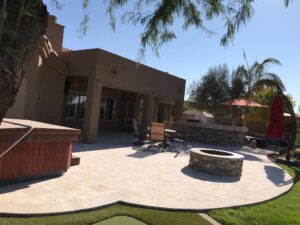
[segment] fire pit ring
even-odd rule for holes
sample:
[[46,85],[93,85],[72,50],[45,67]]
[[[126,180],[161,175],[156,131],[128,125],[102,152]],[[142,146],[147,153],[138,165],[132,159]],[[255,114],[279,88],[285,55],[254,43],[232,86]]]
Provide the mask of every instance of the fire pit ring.
[[207,149],[192,149],[190,153],[190,157],[189,166],[194,169],[197,170],[206,172],[210,174],[225,176],[241,176],[244,157],[243,155],[231,152],[221,150]]

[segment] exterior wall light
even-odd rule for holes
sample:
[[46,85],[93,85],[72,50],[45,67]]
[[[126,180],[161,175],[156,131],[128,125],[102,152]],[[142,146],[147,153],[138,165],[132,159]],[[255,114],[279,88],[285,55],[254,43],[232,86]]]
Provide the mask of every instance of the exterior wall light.
[[111,74],[116,75],[117,75],[117,70],[114,68],[111,69]]

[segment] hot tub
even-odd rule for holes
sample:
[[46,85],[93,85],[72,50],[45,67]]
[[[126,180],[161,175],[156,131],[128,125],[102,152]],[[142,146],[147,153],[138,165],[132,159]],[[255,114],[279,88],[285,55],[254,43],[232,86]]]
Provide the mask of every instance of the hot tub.
[[16,140],[22,136],[31,128],[30,133],[19,143],[0,158],[0,184],[11,183],[19,181],[39,178],[60,175],[67,171],[71,165],[72,153],[72,142],[79,139],[80,130],[59,126],[27,120],[11,119],[4,119],[0,127],[0,155],[6,151],[8,147],[12,145]]
[[189,166],[196,170],[203,171],[211,174],[225,176],[241,176],[242,172],[243,163],[244,157],[243,155],[231,152],[221,150],[203,149],[192,149],[190,153],[190,157]]

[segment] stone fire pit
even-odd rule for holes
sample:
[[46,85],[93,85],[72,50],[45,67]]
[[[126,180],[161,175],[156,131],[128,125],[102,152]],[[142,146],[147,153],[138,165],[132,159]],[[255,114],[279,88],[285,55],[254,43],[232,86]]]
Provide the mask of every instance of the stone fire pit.
[[203,171],[212,174],[226,176],[241,176],[244,156],[239,154],[221,150],[216,150],[196,149],[192,149],[190,153],[190,157],[189,166],[196,170]]

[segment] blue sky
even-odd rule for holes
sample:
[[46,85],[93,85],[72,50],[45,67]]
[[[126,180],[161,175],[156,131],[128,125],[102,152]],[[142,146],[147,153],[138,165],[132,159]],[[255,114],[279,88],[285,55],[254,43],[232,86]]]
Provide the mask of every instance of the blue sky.
[[[260,61],[268,57],[273,57],[281,60],[282,66],[272,66],[271,70],[279,75],[284,82],[287,88],[287,93],[291,94],[300,106],[300,46],[299,42],[300,38],[300,21],[299,17],[300,9],[300,1],[294,1],[289,8],[285,8],[283,4],[283,0],[257,0],[254,5],[255,9],[255,14],[251,21],[237,33],[233,43],[224,48],[220,44],[220,39],[224,31],[223,23],[218,19],[209,23],[209,27],[218,33],[214,37],[209,37],[199,30],[192,28],[184,32],[181,29],[179,24],[174,27],[177,36],[176,40],[164,46],[160,49],[160,57],[157,57],[149,50],[146,55],[146,61],[142,63],[183,78],[187,80],[187,87],[193,81],[199,80],[202,75],[206,73],[209,67],[225,63],[232,69],[236,67],[240,64],[244,64],[243,53],[245,49],[250,64],[256,60]],[[139,38],[142,31],[142,27],[118,22],[115,33],[110,29],[108,16],[105,13],[105,7],[102,0],[92,0],[88,11],[90,15],[89,32],[85,37],[79,38],[77,32],[83,17],[83,11],[81,5],[82,0],[75,0],[71,5],[70,1],[62,0],[65,5],[62,10],[56,10],[49,4],[50,0],[44,0],[50,13],[56,15],[59,23],[65,26],[64,47],[75,50],[79,49],[96,48],[100,48],[133,60],[136,60],[140,42]],[[121,16],[121,11],[116,14]]]

